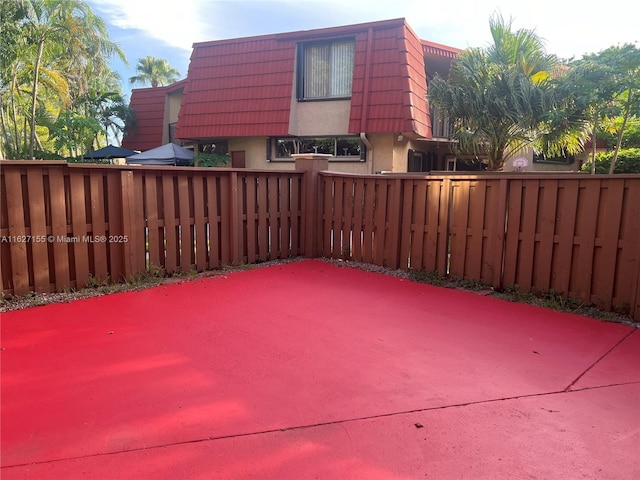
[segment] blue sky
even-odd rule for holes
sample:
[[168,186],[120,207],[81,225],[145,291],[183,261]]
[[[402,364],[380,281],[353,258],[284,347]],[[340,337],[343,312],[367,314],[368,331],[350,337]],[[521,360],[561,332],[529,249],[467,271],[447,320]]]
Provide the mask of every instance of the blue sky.
[[488,0],[287,0],[89,0],[89,4],[107,23],[112,38],[124,50],[129,63],[128,67],[115,59],[111,66],[121,74],[126,94],[130,89],[128,78],[135,75],[136,59],[150,55],[165,59],[185,77],[187,73],[192,43],[197,42],[328,27],[404,17],[422,39],[461,48],[485,46],[490,43],[489,18],[497,10],[507,19],[512,17],[514,28],[532,29],[545,40],[547,51],[563,58],[579,57],[584,54],[597,52],[614,45],[640,42],[640,32],[637,21],[640,16],[640,3],[630,2],[620,6],[618,11],[601,7],[595,8],[583,0],[496,1]]

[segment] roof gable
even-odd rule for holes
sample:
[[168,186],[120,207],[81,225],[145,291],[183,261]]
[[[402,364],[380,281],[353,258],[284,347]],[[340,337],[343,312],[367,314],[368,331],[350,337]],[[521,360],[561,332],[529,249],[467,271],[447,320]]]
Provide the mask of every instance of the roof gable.
[[163,143],[163,138],[165,111],[165,99],[169,87],[160,87],[136,89],[132,90],[130,103],[130,107],[135,111],[135,125],[127,131],[123,138],[122,147],[142,151],[157,147]]

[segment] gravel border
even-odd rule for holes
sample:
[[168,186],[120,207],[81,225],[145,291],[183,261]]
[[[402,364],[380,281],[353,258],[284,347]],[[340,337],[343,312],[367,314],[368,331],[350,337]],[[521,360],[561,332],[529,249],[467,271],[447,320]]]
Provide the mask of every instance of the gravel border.
[[[80,299],[90,298],[115,293],[141,290],[161,285],[229,274],[230,273],[291,263],[306,260],[306,256],[272,260],[254,264],[243,264],[239,266],[229,266],[216,270],[209,270],[204,272],[183,274],[169,277],[151,277],[145,278],[138,282],[108,285],[62,293],[37,293],[33,292],[24,296],[4,298],[0,299],[0,313],[29,308],[56,303],[65,303]],[[489,287],[479,285],[475,288],[465,288],[453,281],[444,280],[435,286],[446,288],[453,288],[508,301],[525,303],[568,313],[573,313],[605,321],[623,324],[636,328],[640,328],[640,322],[634,321],[631,317],[612,312],[603,311],[591,306],[582,306],[578,308],[556,309],[543,299],[533,298],[533,301],[522,302],[522,297],[504,292],[497,292]],[[400,269],[396,270],[367,263],[325,258],[316,259],[343,268],[356,268],[360,270],[392,276],[412,281],[418,281],[411,273]]]
[[161,285],[224,275],[235,272],[258,268],[262,268],[280,264],[285,264],[303,260],[302,256],[295,258],[269,261],[253,264],[245,264],[233,267],[229,266],[214,270],[208,270],[204,272],[179,274],[168,277],[159,277],[149,276],[135,282],[129,283],[111,284],[67,292],[49,293],[40,293],[32,292],[23,296],[11,296],[0,299],[0,313],[57,303],[66,303],[76,300],[102,296],[116,293],[142,290]]

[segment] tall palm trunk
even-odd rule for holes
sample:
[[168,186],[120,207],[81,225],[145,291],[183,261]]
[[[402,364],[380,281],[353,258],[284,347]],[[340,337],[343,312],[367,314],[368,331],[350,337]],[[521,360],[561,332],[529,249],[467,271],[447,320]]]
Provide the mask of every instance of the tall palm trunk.
[[7,146],[9,145],[9,138],[6,126],[5,120],[4,109],[0,105],[0,127],[2,131],[2,136],[4,140],[0,145],[0,159],[5,159],[6,155],[5,151]]
[[618,154],[620,149],[624,131],[625,130],[629,115],[633,97],[633,91],[629,89],[629,93],[623,117],[623,122],[617,137],[616,147],[612,158],[610,167],[609,174],[613,174],[617,160]]
[[14,157],[19,156],[21,151],[20,142],[20,136],[16,106],[17,82],[17,71],[18,70],[14,69],[13,74],[10,95],[11,93],[11,120],[13,129],[14,153]]
[[35,159],[34,152],[34,147],[36,139],[36,111],[38,90],[39,78],[39,71],[44,47],[45,37],[44,34],[39,37],[37,56],[34,71],[31,114],[30,125],[31,132],[29,146],[29,156],[31,159]]
[[592,144],[591,167],[591,174],[595,174],[596,172],[596,164],[597,142],[596,136],[597,122],[597,116],[594,120],[593,130],[592,137]]

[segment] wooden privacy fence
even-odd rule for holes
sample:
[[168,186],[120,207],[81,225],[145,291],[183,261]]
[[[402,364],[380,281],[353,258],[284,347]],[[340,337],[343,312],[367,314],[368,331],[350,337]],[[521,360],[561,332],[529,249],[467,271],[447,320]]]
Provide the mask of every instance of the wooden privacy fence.
[[62,291],[108,281],[115,282],[158,269],[168,274],[303,255],[347,259],[393,268],[424,270],[489,284],[499,289],[512,287],[524,292],[555,292],[609,309],[624,311],[640,320],[640,175],[592,176],[579,174],[413,175],[357,175],[327,172],[327,159],[297,158],[295,171],[258,171],[239,169],[107,166],[40,161],[3,161],[0,167],[0,288],[4,294]]
[[576,174],[534,175],[520,174],[424,176],[404,175],[352,175],[322,172],[320,176],[321,231],[320,250],[325,257],[348,259],[394,268],[424,270],[489,284],[499,289],[512,287],[524,292],[555,292],[609,309],[627,312],[640,320],[640,175],[595,176]]
[[300,255],[301,182],[304,175],[300,172],[271,172],[244,170],[161,167],[121,167],[42,161],[3,162],[0,168],[0,235],[1,289],[4,294],[22,295],[31,291],[42,292],[63,291],[103,282],[116,282],[158,269],[168,273],[200,271],[228,264],[249,263]]

